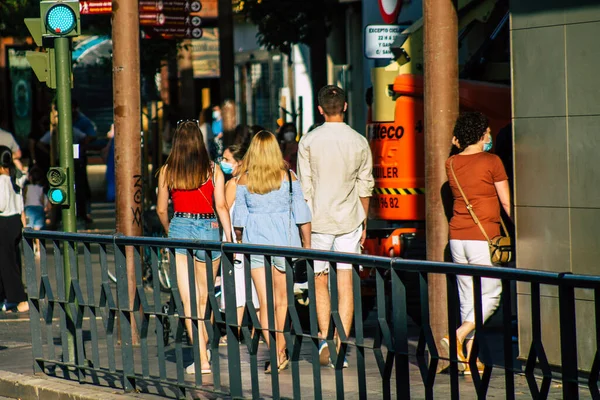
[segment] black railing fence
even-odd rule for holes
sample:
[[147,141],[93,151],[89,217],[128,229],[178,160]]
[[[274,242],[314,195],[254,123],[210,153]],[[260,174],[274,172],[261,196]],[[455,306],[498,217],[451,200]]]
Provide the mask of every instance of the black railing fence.
[[[104,385],[180,398],[190,394],[234,398],[402,398],[458,398],[469,390],[473,397],[486,398],[494,378],[493,390],[507,399],[515,399],[521,385],[535,398],[548,398],[553,380],[559,380],[561,397],[571,399],[585,397],[600,398],[597,386],[600,360],[597,352],[592,366],[581,366],[581,370],[592,371],[584,377],[579,373],[575,316],[575,288],[593,289],[595,306],[595,343],[600,343],[600,277],[420,261],[289,248],[155,238],[63,233],[25,230],[24,244],[35,371],[91,384]],[[260,323],[251,298],[249,268],[245,269],[247,298],[243,321],[239,326],[235,301],[225,301],[225,309],[221,310],[211,264],[207,264],[208,298],[205,315],[198,315],[194,306],[190,315],[185,315],[177,283],[174,248],[187,249],[189,281],[194,282],[193,250],[206,251],[207,260],[214,251],[222,251],[221,285],[226,299],[235,299],[235,254],[243,254],[247,266],[251,254],[262,254],[268,263],[273,256],[286,257],[287,317],[283,332],[291,364],[290,370],[265,375],[258,363],[266,360],[277,366],[275,329],[264,330],[272,344],[268,353],[259,336]],[[319,365],[319,342],[315,293],[314,260],[330,261],[331,327],[339,328],[341,343],[339,353],[331,352],[332,369]],[[436,375],[438,364],[443,360],[438,353],[430,325],[427,278],[429,273],[446,274],[448,293],[448,328],[451,340],[448,374]],[[473,276],[476,332],[470,363],[473,374],[469,380],[459,375],[456,342],[459,306],[456,275]],[[559,319],[552,334],[560,336],[561,366],[553,371],[547,360],[542,341],[540,285],[558,287]],[[522,366],[516,355],[511,308],[515,282],[523,282],[531,288],[531,348]],[[336,266],[339,262],[353,264],[354,321],[351,334],[343,332],[337,301]],[[501,320],[495,337],[487,334],[482,322],[481,277],[501,279],[503,291],[501,305],[494,318]],[[185,319],[193,320],[192,343],[198,343],[199,327],[206,326],[212,355],[211,374],[200,374],[199,348],[186,343]],[[374,270],[376,295],[376,319],[363,314],[360,271],[363,267]],[[414,273],[420,299],[420,326],[416,327],[408,316],[406,272]],[[169,253],[171,289],[166,293],[154,278],[149,288],[144,279],[146,267],[157,278],[166,247]],[[290,265],[295,258],[307,259],[307,290],[298,291]],[[134,258],[136,287],[133,300],[128,292],[126,260],[128,252]],[[71,256],[71,283],[64,284],[63,254]],[[269,320],[274,321],[273,290],[267,289],[267,311]],[[196,375],[185,375],[185,366],[195,361]],[[479,355],[486,367],[480,376],[477,372],[476,359]],[[42,244],[39,258],[34,254],[33,243],[38,238]],[[197,303],[196,286],[190,283],[191,304]],[[266,288],[272,288],[272,271],[266,268]],[[342,361],[347,354],[352,367],[344,370]],[[222,333],[226,338],[226,347],[219,351]],[[330,349],[335,349],[333,336],[327,338]],[[116,286],[110,278],[111,273],[116,275]]]

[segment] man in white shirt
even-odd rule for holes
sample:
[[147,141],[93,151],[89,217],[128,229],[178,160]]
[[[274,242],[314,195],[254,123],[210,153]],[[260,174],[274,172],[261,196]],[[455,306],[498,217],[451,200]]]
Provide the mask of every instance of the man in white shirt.
[[[367,139],[344,123],[344,113],[347,108],[345,93],[340,87],[330,85],[322,88],[318,93],[319,111],[324,117],[325,123],[304,136],[299,144],[298,157],[298,173],[306,200],[312,212],[312,247],[316,249],[355,253],[359,253],[366,236],[366,224],[369,202],[374,186],[372,170],[372,156]],[[331,303],[328,285],[329,262],[314,261],[315,275],[317,316],[321,335],[326,338],[328,331],[331,309]],[[352,279],[352,265],[339,263],[337,267],[338,297],[338,309],[346,335],[350,332],[354,309]],[[326,342],[322,341],[319,347],[320,361],[321,365],[330,364],[329,350]],[[348,367],[345,359],[343,367]]]

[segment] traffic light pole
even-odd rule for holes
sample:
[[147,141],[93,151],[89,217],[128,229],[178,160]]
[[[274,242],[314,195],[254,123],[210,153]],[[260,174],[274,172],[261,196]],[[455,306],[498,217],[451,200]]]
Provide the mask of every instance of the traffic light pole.
[[[70,206],[62,208],[63,232],[76,232],[75,196],[74,189],[74,167],[72,125],[71,96],[71,55],[70,44],[71,40],[68,36],[54,39],[54,46],[56,54],[56,61],[57,97],[56,104],[59,117],[58,122],[59,163],[61,167],[66,169],[69,183],[67,196]],[[73,270],[77,275],[76,253],[74,259],[76,264],[71,266],[71,250],[65,242],[63,252],[65,291],[67,298],[69,294]],[[75,343],[74,330],[67,326],[68,354],[70,363],[75,361]],[[72,324],[72,318],[69,307],[66,307],[67,323]],[[72,248],[75,253],[77,248]]]

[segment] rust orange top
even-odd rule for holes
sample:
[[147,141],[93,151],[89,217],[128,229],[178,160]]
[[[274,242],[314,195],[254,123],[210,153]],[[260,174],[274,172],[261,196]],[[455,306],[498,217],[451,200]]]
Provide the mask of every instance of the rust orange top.
[[480,229],[475,223],[468,211],[465,203],[450,169],[450,160],[454,160],[453,165],[454,171],[461,186],[476,215],[490,239],[500,234],[500,204],[494,183],[503,181],[508,179],[503,164],[498,156],[484,152],[473,154],[452,156],[446,162],[446,171],[454,199],[453,214],[450,223],[450,239],[467,240],[486,240]]

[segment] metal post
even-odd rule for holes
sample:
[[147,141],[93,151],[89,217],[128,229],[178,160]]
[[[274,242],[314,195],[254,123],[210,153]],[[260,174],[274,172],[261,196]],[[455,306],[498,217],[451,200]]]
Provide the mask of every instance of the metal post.
[[183,119],[197,118],[196,109],[196,101],[193,71],[193,61],[192,40],[183,40],[179,49],[177,67],[179,71],[180,87],[179,98],[178,102],[181,113],[179,117]]
[[[112,28],[113,26],[113,89],[114,101],[116,196],[116,222],[117,232],[129,236],[140,236],[142,232],[142,184],[140,160],[141,156],[140,85],[139,28],[139,13],[137,1],[121,1],[113,0]],[[127,274],[129,285],[129,307],[133,308],[133,302],[135,298],[135,269],[133,248],[127,246],[126,250],[127,260]],[[131,317],[132,331],[136,333],[135,318]],[[132,342],[137,345],[138,335],[134,333]],[[120,304],[119,308],[127,308],[126,304]]]
[[[71,54],[70,45],[71,39],[66,37],[55,38],[54,44],[56,57],[55,65],[56,69],[57,87],[58,134],[59,154],[59,165],[67,170],[69,185],[68,191],[69,207],[62,207],[63,232],[76,232],[76,227],[74,179],[73,139],[72,132],[71,91]],[[70,248],[65,242],[63,260],[65,291],[68,295],[71,282],[71,263]],[[74,332],[67,332],[69,362],[73,362],[75,358],[75,351]],[[69,307],[66,307],[67,318],[72,319]]]
[[[452,130],[458,114],[458,50],[457,39],[458,35],[457,14],[454,2],[449,0],[423,0],[424,28],[424,73],[425,147],[426,216],[427,260],[443,261],[445,257],[445,250],[448,243],[448,224],[440,194],[447,180],[445,169],[445,162],[448,157],[451,144]],[[447,293],[444,275],[431,274],[428,281],[432,332],[437,344],[447,331]],[[448,363],[440,363],[438,369],[445,368]]]
[[233,11],[232,2],[228,0],[218,0],[218,7],[219,49],[220,75],[220,97],[223,101],[235,99],[234,64],[233,18]]

